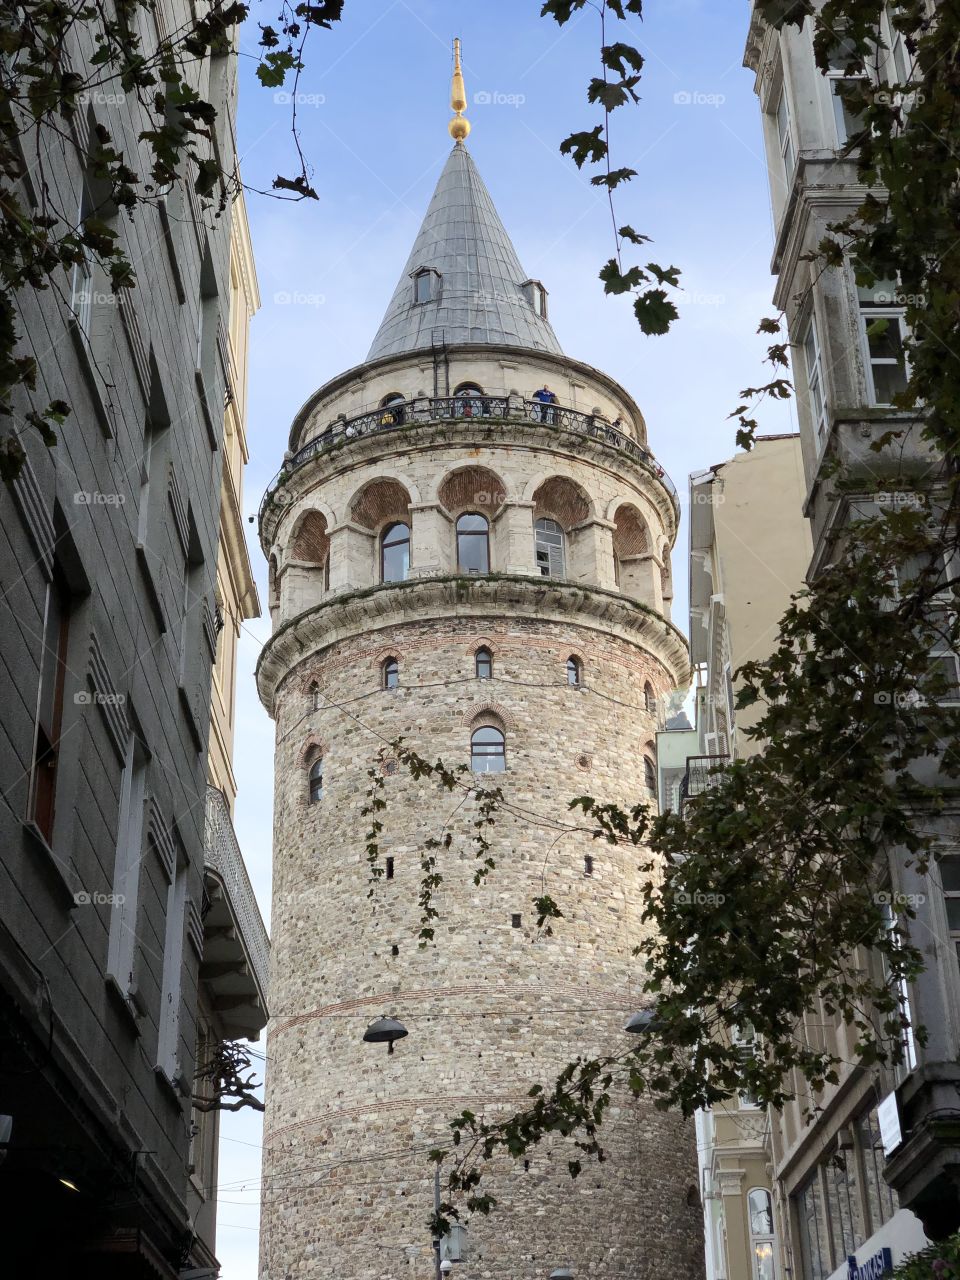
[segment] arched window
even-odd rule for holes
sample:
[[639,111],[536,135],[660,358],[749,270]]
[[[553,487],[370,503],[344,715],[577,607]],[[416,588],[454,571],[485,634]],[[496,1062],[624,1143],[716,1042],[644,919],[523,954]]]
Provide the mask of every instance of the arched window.
[[490,650],[486,647],[482,647],[477,650],[475,657],[475,666],[476,678],[486,680],[491,679],[493,674],[493,656]]
[[748,1192],[748,1207],[751,1243],[751,1252],[753,1260],[753,1280],[775,1280],[774,1249],[774,1229],[771,1193],[763,1188],[754,1188]]
[[456,402],[456,415],[464,417],[481,416],[486,412],[486,406],[482,398],[484,394],[482,389],[476,383],[463,383],[455,389],[454,395]]
[[474,772],[501,772],[505,770],[505,736],[501,730],[492,726],[477,728],[471,736],[471,767]]
[[404,407],[406,403],[405,397],[398,393],[390,393],[381,400],[379,407],[381,411],[379,421],[379,426],[395,426],[404,424]]
[[535,540],[536,562],[542,576],[565,578],[564,532],[562,526],[554,520],[547,518],[540,518],[535,523]]
[[323,795],[323,762],[322,757],[318,757],[313,763],[310,768],[308,777],[309,793],[309,803],[315,803],[321,800]]
[[570,656],[567,661],[566,666],[567,681],[570,686],[577,687],[581,686],[583,673],[581,661],[575,656]]
[[318,710],[320,696],[319,685],[317,681],[312,681],[309,686],[307,692],[310,702],[312,710]]
[[656,793],[657,787],[656,765],[651,754],[645,754],[643,758],[644,776],[644,782],[647,790],[652,793]]
[[384,661],[381,668],[382,686],[385,690],[395,688],[399,685],[399,663],[396,657],[391,656]]
[[381,579],[384,583],[402,581],[408,577],[410,564],[410,529],[406,523],[394,523],[386,528],[381,535]]
[[656,698],[653,688],[650,682],[646,682],[643,689],[644,701],[644,706],[647,713],[655,714],[657,709]]
[[458,568],[461,573],[485,574],[490,572],[489,541],[489,523],[485,516],[475,513],[467,513],[459,517],[456,524]]

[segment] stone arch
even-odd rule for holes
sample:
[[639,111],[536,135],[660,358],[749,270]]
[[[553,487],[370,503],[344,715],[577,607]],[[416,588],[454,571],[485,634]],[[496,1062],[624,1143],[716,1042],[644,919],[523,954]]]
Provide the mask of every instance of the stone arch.
[[490,637],[485,635],[479,635],[470,640],[467,645],[465,652],[468,657],[474,657],[478,649],[483,648],[487,648],[495,657],[498,651],[498,643]]
[[325,744],[318,736],[311,734],[302,742],[297,758],[297,766],[304,770],[308,770],[318,758],[322,758],[326,753]]
[[462,714],[462,723],[471,732],[478,728],[485,727],[495,727],[505,732],[515,730],[516,722],[509,710],[500,703],[492,702],[484,702],[475,704]]
[[410,523],[409,507],[419,499],[402,483],[394,478],[378,477],[365,483],[350,501],[349,508],[350,520],[374,532],[393,522]]
[[552,476],[541,483],[533,494],[534,510],[534,520],[542,518],[553,519],[567,531],[587,521],[592,516],[593,504],[583,487],[568,477]]
[[290,544],[289,559],[318,566],[325,566],[329,557],[330,543],[327,518],[321,511],[311,508],[302,514],[295,524]]
[[438,487],[437,496],[439,502],[451,517],[469,511],[478,511],[491,518],[502,506],[507,498],[504,482],[491,469],[478,465],[470,465],[448,472]]
[[613,518],[615,527],[613,536],[614,554],[621,560],[649,554],[653,549],[648,524],[641,512],[634,504],[628,502],[620,504]]

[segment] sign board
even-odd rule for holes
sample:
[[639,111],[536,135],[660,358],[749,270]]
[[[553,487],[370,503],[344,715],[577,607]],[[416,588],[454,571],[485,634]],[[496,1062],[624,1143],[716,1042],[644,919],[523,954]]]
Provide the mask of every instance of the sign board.
[[898,1103],[896,1093],[892,1092],[877,1106],[877,1114],[884,1156],[888,1156],[902,1144],[902,1136]]
[[893,1267],[891,1248],[882,1248],[862,1263],[858,1263],[854,1255],[848,1256],[849,1280],[881,1280]]

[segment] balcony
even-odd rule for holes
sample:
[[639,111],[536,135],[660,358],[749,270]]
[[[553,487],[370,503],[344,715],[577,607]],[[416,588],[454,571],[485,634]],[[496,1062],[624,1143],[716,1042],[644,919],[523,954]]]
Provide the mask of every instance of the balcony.
[[225,798],[219,788],[208,786],[206,799],[203,936],[203,951],[200,978],[222,1023],[225,1039],[256,1039],[267,1020],[269,941],[236,837]]
[[476,420],[490,426],[508,426],[521,422],[528,422],[598,440],[648,467],[672,497],[675,507],[679,510],[679,500],[675,486],[647,448],[600,417],[557,404],[553,405],[514,396],[480,395],[471,398],[455,397],[423,398],[369,410],[350,418],[343,417],[292,455],[268,487],[260,506],[260,522],[281,482],[312,459],[354,439],[425,424]]
[[722,775],[722,771],[729,758],[725,753],[721,755],[707,755],[687,757],[686,770],[679,786],[679,805],[681,818],[688,802],[709,789],[718,785]]

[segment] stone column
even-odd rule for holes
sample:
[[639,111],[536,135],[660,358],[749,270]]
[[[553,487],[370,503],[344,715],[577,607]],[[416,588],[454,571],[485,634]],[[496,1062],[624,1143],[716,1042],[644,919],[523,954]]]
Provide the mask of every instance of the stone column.
[[493,519],[491,545],[492,570],[496,572],[535,575],[539,572],[536,563],[533,524],[533,502],[517,502],[506,503]]
[[340,592],[374,585],[378,577],[378,567],[376,563],[376,537],[372,531],[352,522],[346,522],[329,530],[330,542],[330,592]]
[[411,578],[428,577],[457,572],[455,525],[447,513],[437,502],[410,505],[411,531],[411,567],[410,574]]
[[616,590],[613,554],[613,533],[615,526],[612,522],[596,519],[577,525],[571,530],[568,540],[569,551],[568,576],[571,581],[581,581],[610,590]]

